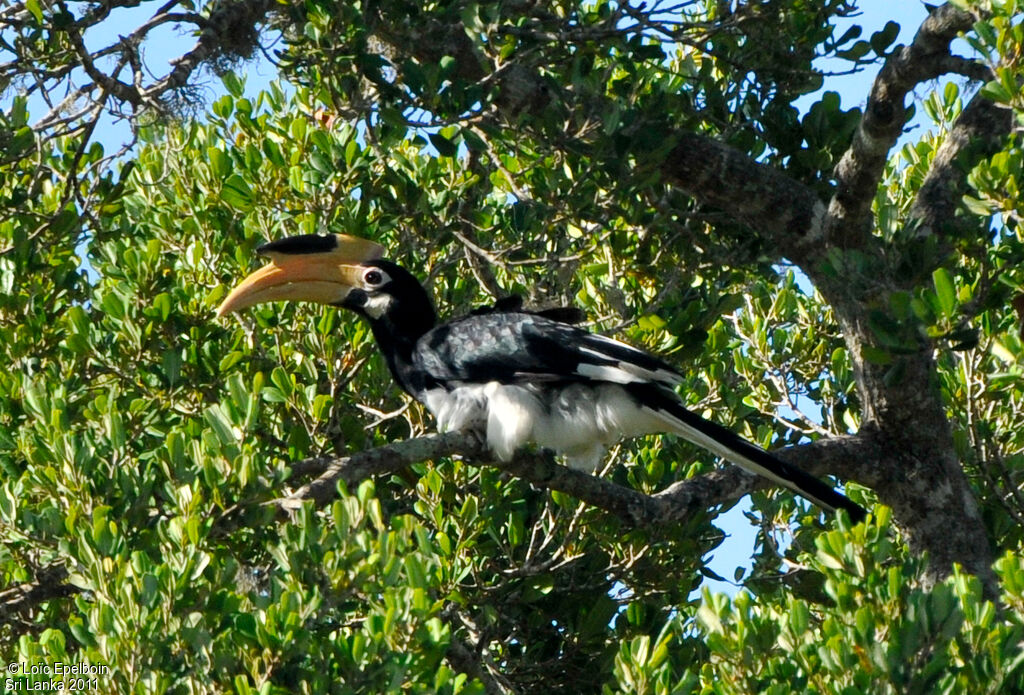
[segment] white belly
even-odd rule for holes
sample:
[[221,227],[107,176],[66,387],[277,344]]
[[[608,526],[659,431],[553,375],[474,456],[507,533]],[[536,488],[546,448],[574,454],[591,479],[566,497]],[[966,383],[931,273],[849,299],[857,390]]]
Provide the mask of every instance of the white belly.
[[567,457],[569,466],[590,471],[596,470],[607,447],[619,439],[664,429],[664,422],[649,411],[640,408],[619,384],[573,385],[560,387],[522,386],[490,382],[486,384],[460,387],[450,391],[435,389],[424,394],[424,403],[436,418],[440,431],[461,430],[485,431],[488,445],[501,460],[509,460],[520,447],[531,443]]

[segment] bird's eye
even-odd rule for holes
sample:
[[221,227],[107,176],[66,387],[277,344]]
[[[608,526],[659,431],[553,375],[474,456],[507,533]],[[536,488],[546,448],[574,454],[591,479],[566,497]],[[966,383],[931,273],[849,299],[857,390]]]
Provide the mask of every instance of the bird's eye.
[[366,284],[372,287],[376,287],[382,285],[385,281],[385,274],[381,271],[377,269],[370,269],[364,274],[363,279]]

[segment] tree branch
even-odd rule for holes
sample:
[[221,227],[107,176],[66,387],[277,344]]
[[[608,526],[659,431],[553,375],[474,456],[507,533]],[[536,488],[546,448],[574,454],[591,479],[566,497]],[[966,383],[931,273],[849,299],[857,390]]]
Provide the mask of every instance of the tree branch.
[[742,152],[705,136],[682,132],[677,134],[678,143],[662,164],[662,173],[673,185],[703,203],[728,211],[729,216],[770,237],[778,246],[783,255],[791,256],[797,250],[820,242],[825,206],[812,189],[769,166],[759,163]]
[[[702,476],[678,481],[659,493],[649,495],[558,464],[550,454],[522,452],[508,462],[497,462],[476,435],[456,431],[413,438],[341,457],[315,457],[293,463],[293,473],[310,474],[320,472],[318,478],[294,491],[291,495],[270,502],[283,512],[290,512],[309,500],[321,508],[335,498],[339,481],[350,488],[371,477],[393,473],[413,463],[459,455],[474,463],[496,466],[541,488],[560,491],[612,514],[633,527],[650,527],[681,522],[700,512],[772,485],[769,481],[732,465]],[[869,486],[878,485],[888,469],[876,463],[883,459],[870,437],[840,436],[773,451],[776,456],[815,475],[836,474]],[[35,580],[0,592],[0,624],[11,623],[18,615],[45,601],[75,594],[80,589],[67,582],[67,569],[56,565],[40,571]],[[229,511],[218,525],[222,533],[244,523],[239,512],[248,507],[243,504]],[[455,645],[448,655],[464,666],[471,654],[463,645]],[[494,692],[503,692],[496,682]]]
[[483,684],[485,692],[489,695],[515,695],[518,691],[513,688],[504,677],[494,675],[480,663],[480,657],[453,634],[445,656],[446,660],[451,664],[454,669],[478,680]]
[[40,570],[34,580],[0,591],[0,625],[11,623],[21,614],[46,601],[57,598],[61,598],[75,594],[80,590],[73,585],[66,582],[68,573],[63,566],[52,566]]
[[[760,163],[744,153],[710,137],[678,129],[669,135],[677,143],[659,167],[664,179],[703,204],[726,211],[729,216],[770,239],[782,255],[793,256],[798,250],[820,246],[826,206],[813,190],[778,170]],[[397,34],[388,18],[378,14],[369,25],[380,47],[396,65],[410,52],[422,63],[435,63],[444,56],[452,56],[460,79],[474,82],[491,95],[495,109],[506,123],[516,123],[524,112],[540,114],[555,101],[560,101],[565,111],[580,114],[600,114],[606,112],[605,96],[564,89],[559,91],[521,55],[508,62],[495,61],[477,48],[462,25],[433,21],[411,31],[404,27]],[[626,29],[613,25],[605,30],[609,36],[622,34]],[[554,38],[538,36],[537,41],[550,41]],[[536,29],[522,29],[534,35]],[[521,31],[505,28],[510,34]],[[566,36],[559,34],[559,40],[567,40]]]
[[172,71],[141,93],[144,99],[151,100],[167,91],[184,86],[195,69],[205,62],[218,56],[233,53],[247,56],[259,39],[255,29],[265,18],[275,4],[272,0],[241,0],[233,2],[219,4],[209,17],[196,44],[188,53],[171,61]]
[[958,34],[972,28],[973,16],[948,3],[933,10],[920,27],[912,43],[889,56],[874,81],[865,111],[851,144],[835,169],[837,188],[829,204],[825,224],[825,238],[829,244],[842,248],[859,248],[864,244],[871,231],[871,204],[884,169],[888,153],[898,140],[906,120],[906,96],[917,85],[951,71],[961,74],[967,72],[962,59],[951,60],[950,44]]
[[309,499],[317,506],[323,506],[335,497],[337,485],[341,482],[351,489],[362,481],[371,477],[395,472],[413,463],[477,451],[480,446],[475,438],[456,432],[450,432],[414,438],[359,452],[343,457],[328,456],[305,459],[293,465],[306,473],[321,473],[317,479],[301,487],[285,498],[275,501],[285,510],[294,509]]
[[1013,115],[1011,110],[1000,106],[978,93],[971,100],[953,124],[937,151],[924,181],[915,198],[910,211],[910,219],[918,222],[918,236],[942,234],[952,225],[962,196],[966,189],[968,173],[976,162],[995,153],[1011,132],[1013,125]]
[[[341,457],[322,457],[296,462],[303,471],[323,470],[317,479],[274,503],[287,512],[310,500],[321,507],[333,499],[339,481],[351,488],[370,476],[392,473],[414,463],[457,455],[465,457],[470,463],[493,465],[544,489],[557,490],[613,514],[632,526],[652,526],[683,521],[699,512],[771,485],[769,481],[732,465],[700,477],[678,481],[659,493],[649,495],[561,465],[548,453],[520,452],[509,462],[496,461],[476,435],[456,432],[422,436]],[[874,463],[882,459],[871,440],[857,436],[839,436],[773,451],[778,457],[815,475],[833,474],[871,486],[879,484],[886,470]]]
[[[451,639],[445,658],[454,669],[471,677],[478,679],[483,685],[487,695],[514,695],[518,692],[489,656],[485,656],[481,637],[471,621],[461,614],[457,603],[449,602],[438,616],[448,625],[451,631]],[[460,632],[468,632],[472,642],[463,640],[460,636]]]
[[[76,25],[72,25],[66,33],[74,48],[77,56],[83,69],[92,80],[101,87],[104,92],[111,95],[138,108],[142,101],[138,92],[131,86],[117,79],[116,75],[124,65],[124,60],[120,61],[114,73],[109,75],[98,69],[93,62],[93,57],[85,45],[83,38]],[[58,4],[66,15],[72,14],[63,1]],[[95,102],[102,106],[102,98]]]

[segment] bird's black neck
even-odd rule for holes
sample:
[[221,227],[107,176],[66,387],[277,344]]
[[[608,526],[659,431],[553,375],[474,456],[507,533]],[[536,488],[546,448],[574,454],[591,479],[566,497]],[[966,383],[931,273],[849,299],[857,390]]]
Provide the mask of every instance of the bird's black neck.
[[385,310],[377,317],[367,311],[366,297],[350,296],[343,305],[362,315],[369,321],[374,337],[397,383],[414,397],[425,388],[423,384],[417,383],[412,366],[412,356],[418,340],[435,326],[437,319],[435,310],[429,296],[417,279],[401,267],[387,261],[374,261],[373,265],[378,265],[387,271],[393,281],[386,290],[390,300]]
[[434,326],[435,317],[431,309],[429,322],[420,317],[416,326],[398,321],[390,312],[377,319],[370,319],[371,328],[376,341],[387,362],[389,368],[397,383],[408,393],[415,396],[422,390],[424,385],[417,382],[413,376],[412,361],[413,352],[420,337]]

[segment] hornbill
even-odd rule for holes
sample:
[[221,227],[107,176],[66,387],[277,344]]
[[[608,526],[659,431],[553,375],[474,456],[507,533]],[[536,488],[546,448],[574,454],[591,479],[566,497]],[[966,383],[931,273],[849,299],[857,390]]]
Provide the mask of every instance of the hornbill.
[[521,446],[531,442],[565,456],[570,466],[594,472],[609,445],[621,439],[656,432],[671,432],[774,482],[791,489],[827,510],[845,509],[856,522],[865,517],[865,510],[826,484],[685,408],[673,389],[684,381],[682,375],[660,359],[622,342],[588,332],[550,315],[522,312],[515,301],[438,325],[434,307],[424,288],[410,272],[384,257],[384,247],[364,239],[341,234],[296,236],[268,243],[257,250],[271,262],[244,279],[226,298],[216,312],[221,316],[267,301],[303,300],[344,307],[366,318],[397,384],[434,414],[440,430],[474,430],[485,432],[487,444],[499,459],[508,461]]

